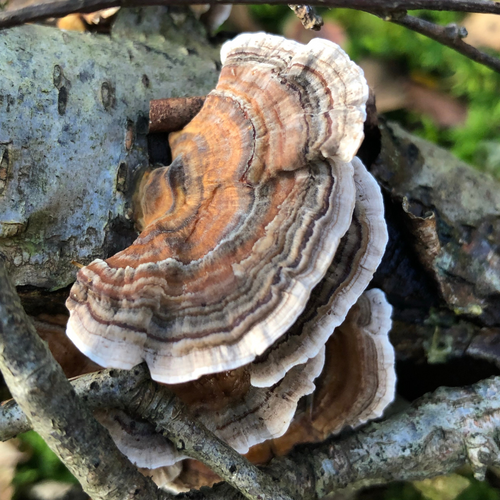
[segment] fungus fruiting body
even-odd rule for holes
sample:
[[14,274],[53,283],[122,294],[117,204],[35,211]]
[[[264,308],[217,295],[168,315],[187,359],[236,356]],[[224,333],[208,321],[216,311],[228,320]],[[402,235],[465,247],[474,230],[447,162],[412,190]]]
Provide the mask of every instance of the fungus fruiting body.
[[[364,292],[382,257],[387,240],[380,189],[360,161],[354,157],[362,139],[368,87],[360,70],[336,44],[316,38],[306,46],[279,37],[261,34],[241,35],[221,47],[222,69],[217,87],[208,95],[200,112],[183,130],[170,134],[173,164],[153,170],[141,188],[140,235],[131,246],[105,261],[97,260],[80,270],[67,302],[71,314],[66,332],[76,345],[95,362],[105,367],[130,368],[145,360],[155,381],[170,384],[204,424],[243,454],[256,444],[284,435],[295,416],[289,435],[293,435],[306,417],[296,412],[299,399],[313,391],[316,377],[321,391],[310,424],[312,438],[319,439],[345,425],[356,425],[380,414],[394,393],[393,354],[386,336],[390,327],[390,308],[381,291]],[[130,439],[119,434],[154,434],[146,427],[130,426],[125,414],[109,413],[98,417],[109,426],[123,450],[131,454],[139,467],[154,467],[171,464],[182,458],[165,439],[153,440],[151,448],[133,451]],[[351,374],[352,382],[339,382],[339,368]],[[334,400],[335,412],[322,417]],[[150,450],[160,448],[161,460]]]

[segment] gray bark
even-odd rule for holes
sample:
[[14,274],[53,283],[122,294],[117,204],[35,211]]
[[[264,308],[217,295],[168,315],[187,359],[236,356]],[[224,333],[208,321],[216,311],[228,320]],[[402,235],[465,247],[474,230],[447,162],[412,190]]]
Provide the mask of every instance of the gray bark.
[[125,10],[118,21],[113,37],[67,32],[39,26],[25,26],[0,32],[0,251],[5,255],[9,271],[16,285],[28,285],[50,289],[65,287],[74,281],[76,268],[71,261],[87,264],[96,257],[109,256],[130,243],[135,237],[132,218],[131,196],[135,180],[148,163],[148,109],[150,99],[189,95],[203,95],[214,87],[218,76],[217,63],[218,51],[206,44],[201,27],[182,11],[174,19],[157,8],[148,14],[147,20],[140,24],[141,11],[129,12]]

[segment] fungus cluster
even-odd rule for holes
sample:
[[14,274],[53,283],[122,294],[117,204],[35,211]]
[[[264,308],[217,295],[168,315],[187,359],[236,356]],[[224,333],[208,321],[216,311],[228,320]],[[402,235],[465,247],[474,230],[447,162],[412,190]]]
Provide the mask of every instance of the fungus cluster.
[[[346,425],[354,426],[380,415],[394,393],[394,353],[387,339],[391,309],[380,290],[364,292],[383,255],[387,239],[380,189],[355,154],[362,140],[368,87],[361,71],[336,44],[316,38],[306,46],[275,36],[260,33],[240,35],[222,47],[222,71],[216,88],[208,95],[201,111],[183,130],[170,134],[173,164],[153,170],[141,188],[140,235],[131,246],[105,261],[97,260],[80,270],[67,302],[71,314],[66,332],[79,349],[101,366],[128,369],[146,360],[154,380],[170,385],[207,427],[241,453],[266,440],[276,453],[286,452],[296,442],[322,438]],[[183,457],[147,424],[132,423],[129,416],[117,411],[98,414],[120,446],[140,467],[171,465]],[[315,391],[311,410],[298,405],[302,397]]]

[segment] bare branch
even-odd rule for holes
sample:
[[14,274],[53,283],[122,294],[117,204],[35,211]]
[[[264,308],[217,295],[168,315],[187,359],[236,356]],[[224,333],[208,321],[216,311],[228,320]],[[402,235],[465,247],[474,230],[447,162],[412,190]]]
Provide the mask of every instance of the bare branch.
[[[184,6],[199,3],[199,0],[58,0],[34,5],[23,8],[0,13],[0,28],[11,27],[52,17],[62,17],[75,12],[89,12],[112,7],[142,7],[154,5],[169,5]],[[486,0],[310,0],[308,4],[317,6],[350,8],[359,10],[382,11],[387,15],[393,12],[420,9],[424,9],[440,11],[456,11],[486,13],[500,14],[500,3]],[[231,4],[288,4],[290,0],[233,0]],[[211,0],[213,4],[226,4],[228,0]]]
[[454,50],[476,62],[484,65],[495,71],[500,73],[500,59],[489,55],[464,42],[462,39],[468,35],[465,29],[453,24],[446,26],[440,26],[428,21],[412,16],[404,14],[399,14],[392,15],[371,10],[366,10],[370,13],[386,21],[403,26],[428,37]]
[[[439,11],[459,11],[500,14],[500,3],[486,0],[362,0],[311,0],[310,5],[290,5],[306,29],[319,30],[323,23],[322,18],[315,11],[312,5],[328,7],[340,7],[366,11],[384,20],[398,24],[428,37],[495,71],[500,72],[500,60],[475,48],[461,40],[467,35],[463,28],[459,28],[454,25],[443,27],[407,14],[406,10],[425,9]],[[50,2],[44,2],[23,8],[0,13],[0,29],[11,27],[52,17],[60,17],[77,12],[83,13],[111,7],[141,7],[155,5],[185,6],[197,3],[199,0],[59,0]],[[231,4],[286,4],[288,0],[233,0]],[[228,0],[211,0],[215,4],[224,4]]]
[[39,337],[24,311],[15,290],[6,272],[4,261],[0,258],[0,368],[10,391],[25,414],[29,416],[32,425],[80,482],[85,491],[94,499],[166,499],[172,497],[161,492],[150,479],[142,476],[116,447],[107,432],[96,421],[90,411],[76,395],[63,373],[61,368],[54,360],[47,346]]

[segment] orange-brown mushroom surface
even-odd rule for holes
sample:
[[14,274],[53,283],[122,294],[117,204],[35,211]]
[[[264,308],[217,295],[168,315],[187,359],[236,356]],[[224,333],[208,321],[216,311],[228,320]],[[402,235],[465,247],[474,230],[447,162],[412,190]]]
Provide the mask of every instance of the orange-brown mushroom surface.
[[67,303],[70,313],[67,333],[76,345],[93,360],[103,366],[130,368],[145,359],[154,379],[165,383],[180,383],[250,363],[285,333],[305,308],[311,292],[327,272],[340,241],[350,226],[355,202],[355,182],[351,162],[360,144],[368,89],[361,71],[336,44],[316,38],[306,46],[264,33],[238,36],[222,48],[223,67],[217,88],[209,94],[201,111],[182,131],[169,135],[174,160],[170,166],[153,170],[143,189],[141,223],[144,229],[133,245],[105,261],[97,260],[79,271]]

